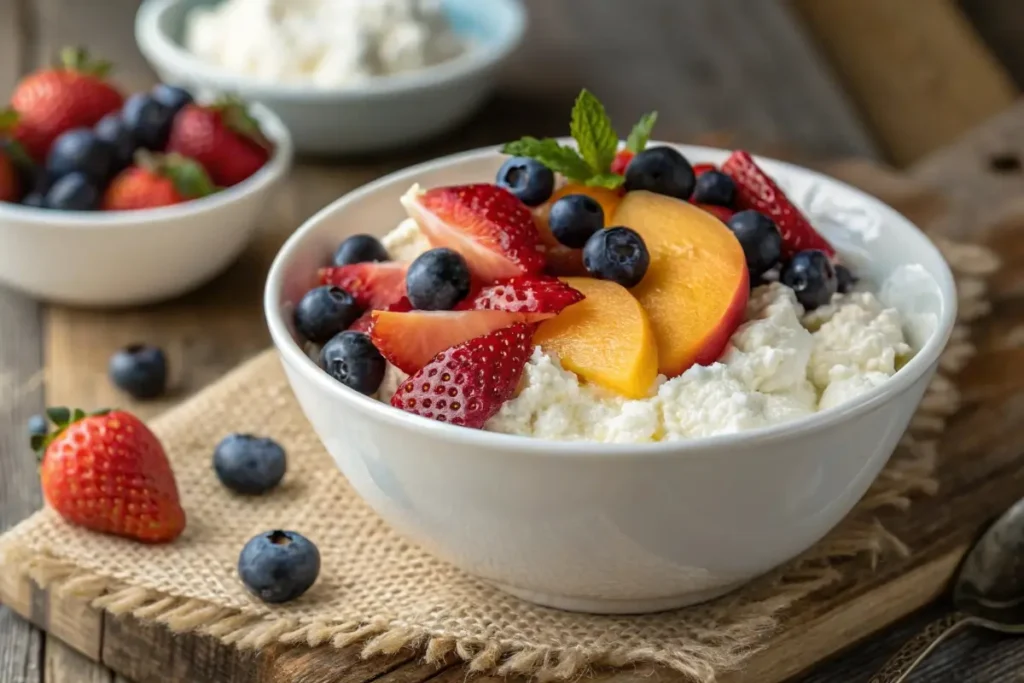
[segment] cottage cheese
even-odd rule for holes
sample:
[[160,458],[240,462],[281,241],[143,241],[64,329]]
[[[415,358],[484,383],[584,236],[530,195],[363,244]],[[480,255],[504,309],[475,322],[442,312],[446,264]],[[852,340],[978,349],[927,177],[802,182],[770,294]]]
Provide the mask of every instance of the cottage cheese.
[[455,57],[465,48],[447,23],[438,0],[227,0],[213,7],[197,7],[188,14],[184,41],[187,49],[198,57],[233,72],[276,83],[307,83],[327,88],[351,85],[371,78],[420,69]]

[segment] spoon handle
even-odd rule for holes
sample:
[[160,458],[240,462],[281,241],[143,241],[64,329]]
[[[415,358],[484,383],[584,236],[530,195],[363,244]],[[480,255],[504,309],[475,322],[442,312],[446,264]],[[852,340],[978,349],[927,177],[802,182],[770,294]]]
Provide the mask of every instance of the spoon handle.
[[869,683],[903,683],[914,669],[942,642],[962,628],[970,624],[970,618],[965,614],[958,612],[952,612],[932,622],[923,630],[904,644],[869,681]]

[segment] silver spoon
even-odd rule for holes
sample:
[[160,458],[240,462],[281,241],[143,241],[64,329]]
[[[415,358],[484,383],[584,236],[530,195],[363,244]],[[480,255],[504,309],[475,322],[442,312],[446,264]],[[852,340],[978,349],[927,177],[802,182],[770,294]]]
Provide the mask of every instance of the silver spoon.
[[903,683],[914,669],[942,642],[967,627],[980,627],[1004,633],[1024,635],[1024,498],[1010,508],[989,527],[970,550],[957,571],[953,585],[953,611],[932,623],[908,642],[871,678],[869,683]]

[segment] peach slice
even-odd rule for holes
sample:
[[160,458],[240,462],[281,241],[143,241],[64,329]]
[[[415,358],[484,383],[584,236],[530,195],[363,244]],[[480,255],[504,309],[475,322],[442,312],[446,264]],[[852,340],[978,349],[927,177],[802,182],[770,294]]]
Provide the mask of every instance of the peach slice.
[[541,323],[534,337],[534,342],[559,357],[563,367],[584,379],[631,398],[643,398],[650,394],[657,375],[657,346],[648,317],[639,303],[628,290],[613,282],[577,277],[561,278],[565,283],[584,294],[584,300],[566,308],[556,317]]
[[638,299],[649,316],[658,345],[659,371],[669,377],[677,376],[694,364],[708,365],[718,359],[735,329],[742,322],[749,293],[749,277],[742,248],[732,233],[720,220],[682,200],[643,191],[629,192],[616,209],[613,223],[630,227],[642,236],[650,253],[650,265],[645,278],[630,291]]
[[596,200],[603,208],[606,228],[615,210],[623,195],[620,191],[597,187],[591,187],[573,183],[568,183],[555,191],[549,201],[533,210],[539,234],[541,247],[545,254],[549,273],[556,275],[586,275],[582,260],[582,250],[571,248],[561,244],[553,235],[548,225],[548,215],[552,204],[560,198],[572,194],[585,194]]

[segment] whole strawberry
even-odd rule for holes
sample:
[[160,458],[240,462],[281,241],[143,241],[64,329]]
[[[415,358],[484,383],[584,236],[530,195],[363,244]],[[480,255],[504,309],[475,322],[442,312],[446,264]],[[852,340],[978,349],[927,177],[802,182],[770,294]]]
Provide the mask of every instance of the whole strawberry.
[[196,160],[206,169],[212,179],[218,186],[227,187],[240,183],[258,171],[270,157],[270,144],[262,133],[257,122],[250,116],[241,102],[231,99],[208,106],[191,104],[184,107],[174,119],[167,150]]
[[161,443],[138,418],[122,410],[88,415],[81,411],[55,407],[46,413],[57,428],[54,433],[33,436],[33,446],[42,456],[40,473],[43,493],[48,504],[67,521],[94,531],[116,535],[148,543],[170,542],[181,534],[186,524],[185,514],[180,504],[174,476]]
[[203,168],[195,161],[174,154],[163,156],[140,153],[135,164],[120,172],[111,182],[102,198],[101,209],[108,211],[119,211],[147,209],[173,205],[212,194],[216,189]]
[[11,107],[20,114],[15,136],[37,162],[43,162],[52,143],[59,135],[73,128],[92,128],[104,115],[120,110],[124,99],[121,93],[105,79],[110,69],[109,62],[91,62],[85,50],[67,47],[61,54],[61,66],[43,69],[26,76],[16,87],[11,99]]

